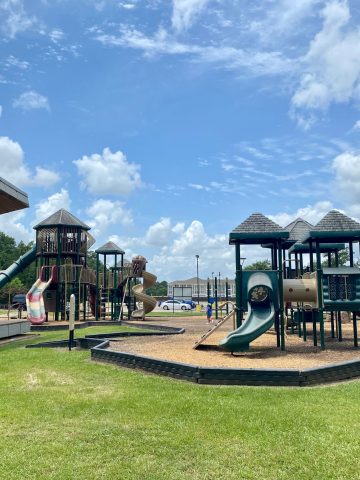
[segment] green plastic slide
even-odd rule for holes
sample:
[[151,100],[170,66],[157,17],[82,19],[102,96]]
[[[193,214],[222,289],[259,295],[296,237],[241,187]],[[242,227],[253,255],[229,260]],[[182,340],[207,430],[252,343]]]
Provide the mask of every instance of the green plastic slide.
[[243,324],[220,341],[219,345],[224,349],[233,352],[249,351],[249,344],[269,329],[273,324],[275,312],[273,297],[273,290],[271,280],[266,273],[260,272],[256,272],[249,278],[248,285],[248,314],[246,319]]
[[6,270],[0,271],[0,288],[3,287],[20,273],[33,262],[36,258],[36,246],[34,245],[30,250],[23,255],[18,258],[14,263],[9,266]]

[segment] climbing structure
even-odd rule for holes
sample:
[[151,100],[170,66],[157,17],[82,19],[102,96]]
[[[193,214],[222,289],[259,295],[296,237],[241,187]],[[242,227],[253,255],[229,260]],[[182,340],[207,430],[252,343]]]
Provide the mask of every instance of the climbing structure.
[[[360,242],[360,223],[338,211],[332,210],[315,226],[300,218],[283,228],[261,213],[254,213],[230,233],[229,242],[235,246],[236,276],[236,302],[237,308],[236,319],[237,329],[221,342],[222,347],[231,351],[246,350],[254,339],[274,325],[276,332],[277,346],[284,350],[285,344],[286,314],[291,310],[291,322],[292,332],[295,324],[299,335],[306,341],[306,323],[311,320],[313,342],[316,347],[319,335],[321,348],[325,348],[324,311],[329,313],[331,325],[331,336],[342,341],[341,320],[341,311],[350,312],[352,317],[354,346],[358,347],[357,314],[360,310],[360,269],[354,264],[354,244]],[[260,245],[265,248],[269,248],[271,253],[271,270],[245,272],[242,267],[241,245]],[[339,266],[339,252],[346,247],[349,253],[349,265]],[[323,254],[327,255],[327,267],[323,266]],[[309,259],[309,264],[305,267],[305,260]],[[248,315],[244,321],[244,312]]]
[[[65,209],[60,209],[34,227],[36,231],[36,259],[38,278],[28,295],[29,319],[33,318],[36,323],[43,323],[48,312],[53,312],[55,320],[65,319],[70,295],[74,292],[76,299],[75,315],[77,320],[86,318],[87,310],[87,302],[90,292],[90,287],[95,285],[95,271],[87,267],[87,258],[88,250],[95,241],[89,232],[90,227],[85,224]],[[42,285],[40,290],[36,285]]]

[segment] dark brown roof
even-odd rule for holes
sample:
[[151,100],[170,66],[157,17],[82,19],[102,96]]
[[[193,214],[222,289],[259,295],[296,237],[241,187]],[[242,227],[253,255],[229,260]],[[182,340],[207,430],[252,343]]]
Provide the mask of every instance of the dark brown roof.
[[299,239],[304,237],[310,230],[314,229],[314,226],[312,225],[308,222],[301,218],[298,218],[292,222],[284,228],[285,230],[289,232],[289,240],[296,241],[300,240]]
[[90,227],[81,221],[76,217],[66,210],[64,209],[60,209],[41,222],[34,226],[34,230],[39,228],[53,226],[51,227],[58,226],[69,226],[80,227],[85,230],[90,230]]
[[346,215],[337,210],[332,210],[326,214],[323,219],[318,222],[312,230],[317,231],[321,231],[325,232],[327,231],[331,232],[338,231],[356,231],[360,230],[360,223],[359,223]]
[[2,214],[10,212],[29,207],[28,195],[24,192],[1,177],[0,178],[0,214]]
[[105,254],[123,254],[125,253],[124,250],[123,250],[113,242],[109,241],[102,246],[95,250],[96,253]]

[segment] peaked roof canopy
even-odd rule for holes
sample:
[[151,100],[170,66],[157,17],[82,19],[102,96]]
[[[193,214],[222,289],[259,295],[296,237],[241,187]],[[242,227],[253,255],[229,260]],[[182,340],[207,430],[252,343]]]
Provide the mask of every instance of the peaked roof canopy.
[[47,227],[67,226],[70,227],[79,227],[84,230],[90,230],[90,227],[81,221],[71,213],[64,209],[60,209],[41,222],[34,226],[36,230],[40,228]]
[[314,226],[302,240],[303,242],[307,242],[312,239],[319,241],[328,242],[360,241],[360,223],[337,210],[331,210]]
[[229,240],[229,244],[255,244],[270,243],[280,239],[286,239],[290,236],[288,232],[276,223],[261,213],[253,213],[230,233]]
[[105,254],[121,254],[123,255],[125,253],[124,250],[123,250],[113,242],[109,241],[102,246],[95,250],[96,253]]
[[299,217],[284,228],[285,230],[289,232],[289,240],[297,241],[301,238],[307,233],[314,228],[314,226],[305,220]]
[[27,194],[10,183],[1,177],[0,178],[0,214],[2,214],[18,210],[29,207],[28,196]]

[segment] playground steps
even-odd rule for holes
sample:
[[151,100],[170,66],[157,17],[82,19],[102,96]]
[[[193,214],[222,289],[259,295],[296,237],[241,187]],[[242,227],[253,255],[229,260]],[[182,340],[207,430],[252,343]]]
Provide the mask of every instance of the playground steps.
[[196,341],[193,347],[193,349],[197,349],[206,339],[230,318],[234,315],[234,310],[228,314],[221,319],[209,329],[206,333],[201,336],[199,340]]

